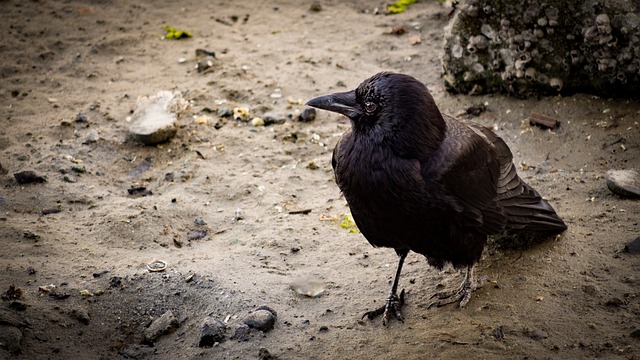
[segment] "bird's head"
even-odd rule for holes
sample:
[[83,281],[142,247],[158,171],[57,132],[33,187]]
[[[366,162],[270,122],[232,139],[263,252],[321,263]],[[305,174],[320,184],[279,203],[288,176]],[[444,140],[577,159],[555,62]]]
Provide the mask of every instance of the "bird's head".
[[309,100],[306,104],[313,107],[339,113],[348,117],[352,122],[355,133],[379,134],[384,137],[394,138],[414,135],[421,137],[430,135],[424,133],[444,134],[445,128],[444,121],[433,99],[425,85],[416,79],[408,75],[388,72],[382,72],[371,77],[360,84],[355,90],[322,96]]

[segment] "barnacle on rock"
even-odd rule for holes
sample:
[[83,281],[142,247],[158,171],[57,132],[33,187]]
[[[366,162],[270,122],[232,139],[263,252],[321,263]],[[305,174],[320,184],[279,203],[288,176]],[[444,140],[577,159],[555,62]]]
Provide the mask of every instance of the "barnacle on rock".
[[612,27],[611,29],[610,20],[607,14],[600,14],[596,16],[596,24],[598,31],[602,34],[607,34],[611,33]]
[[[578,90],[597,88],[600,94],[640,94],[640,10],[630,5],[613,6],[608,0],[590,0],[590,5],[577,3],[566,6],[555,1],[519,0],[509,3],[503,3],[487,0],[467,0],[461,3],[445,36],[445,53],[443,57],[444,76],[448,88],[467,93],[476,89],[507,92],[512,94],[525,96],[540,91],[550,93],[568,93]],[[636,90],[627,91],[622,88]]]
[[581,59],[581,58],[580,54],[578,50],[571,50],[570,52],[570,56],[572,64],[575,65],[579,63]]
[[540,72],[537,72],[536,75],[536,81],[540,83],[545,84],[549,83],[549,79],[547,75]]
[[534,80],[536,77],[536,70],[533,68],[527,68],[525,71],[525,78],[528,80]]
[[591,27],[584,28],[582,33],[584,38],[584,40],[585,42],[590,41],[596,38],[598,31],[597,27],[595,26],[589,26]]
[[549,82],[550,86],[556,90],[556,91],[560,91],[562,89],[563,85],[563,81],[557,78],[551,78]]
[[618,72],[616,76],[616,79],[623,84],[626,84],[627,81],[626,76],[624,72]]

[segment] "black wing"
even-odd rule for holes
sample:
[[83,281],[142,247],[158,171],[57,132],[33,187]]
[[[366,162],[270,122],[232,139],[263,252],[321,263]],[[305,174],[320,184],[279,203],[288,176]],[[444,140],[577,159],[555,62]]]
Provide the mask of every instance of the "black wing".
[[[471,123],[468,128],[472,130],[476,136],[472,136],[465,142],[467,150],[465,154],[460,156],[452,170],[452,175],[461,178],[466,176],[472,178],[458,182],[454,181],[452,190],[459,198],[465,206],[464,218],[468,218],[471,213],[474,220],[480,220],[480,230],[485,233],[492,234],[506,228],[521,230],[542,231],[565,231],[566,226],[549,203],[542,198],[539,193],[523,181],[518,175],[514,166],[512,153],[504,141],[490,130],[485,127]],[[453,120],[453,127],[465,125]]]
[[[447,139],[442,145],[441,150],[446,158],[445,163],[449,164],[442,176],[441,182],[450,194],[458,201],[462,208],[457,219],[458,225],[464,228],[472,228],[479,232],[486,234],[494,234],[503,230],[507,222],[507,214],[497,202],[499,185],[501,176],[501,164],[505,162],[511,162],[511,154],[507,147],[507,153],[498,150],[493,141],[486,136],[482,130],[470,127],[452,118],[444,115],[448,128]],[[495,134],[495,138],[501,141]]]

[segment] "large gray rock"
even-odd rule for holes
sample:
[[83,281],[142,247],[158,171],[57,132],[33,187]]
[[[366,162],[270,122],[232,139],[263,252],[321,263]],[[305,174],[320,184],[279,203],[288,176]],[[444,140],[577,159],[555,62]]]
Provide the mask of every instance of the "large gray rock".
[[475,94],[491,92],[501,92],[521,96],[581,92],[610,96],[640,96],[640,0],[514,0],[510,1],[490,0],[462,0],[446,31],[443,63],[445,83],[450,91]]

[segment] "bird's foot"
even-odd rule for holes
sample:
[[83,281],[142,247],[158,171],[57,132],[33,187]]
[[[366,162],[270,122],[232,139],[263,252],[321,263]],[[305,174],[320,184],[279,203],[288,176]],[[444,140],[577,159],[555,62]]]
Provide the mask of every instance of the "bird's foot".
[[366,316],[368,319],[372,319],[382,314],[384,319],[382,321],[384,326],[387,326],[392,316],[403,323],[404,319],[401,310],[402,305],[403,307],[404,301],[405,292],[403,288],[399,296],[394,293],[390,294],[386,301],[385,305],[375,310],[366,312],[362,317],[364,319]]
[[472,292],[483,287],[484,283],[488,278],[484,276],[476,280],[471,279],[471,277],[465,277],[461,285],[456,290],[445,291],[434,294],[431,298],[437,297],[439,300],[433,302],[427,307],[430,308],[434,306],[440,307],[459,301],[459,307],[461,308],[465,307],[470,300]]

